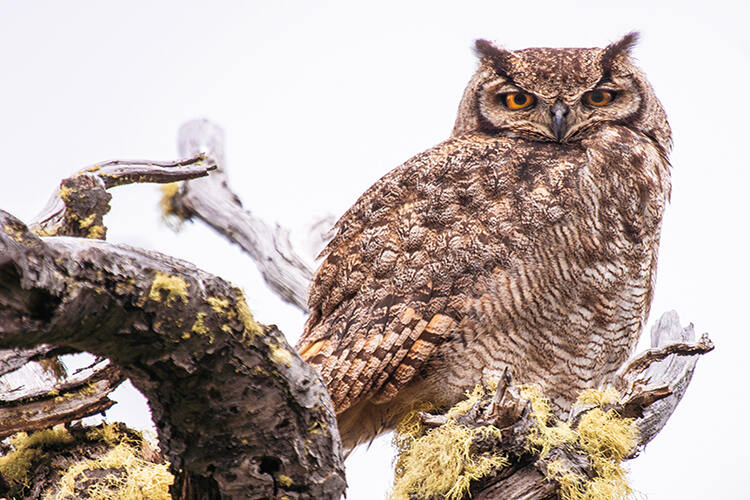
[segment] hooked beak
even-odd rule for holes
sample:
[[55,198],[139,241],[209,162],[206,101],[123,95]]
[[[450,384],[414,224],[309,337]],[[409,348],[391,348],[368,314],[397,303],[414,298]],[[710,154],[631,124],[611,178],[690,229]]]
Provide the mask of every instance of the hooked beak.
[[552,130],[558,141],[561,141],[567,131],[567,116],[569,112],[569,107],[561,101],[558,100],[552,107],[550,111],[552,118]]

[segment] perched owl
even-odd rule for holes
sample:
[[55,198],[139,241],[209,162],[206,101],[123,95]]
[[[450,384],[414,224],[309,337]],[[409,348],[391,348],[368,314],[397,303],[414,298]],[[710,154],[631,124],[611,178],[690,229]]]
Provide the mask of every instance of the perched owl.
[[395,426],[402,415],[421,404],[452,405],[478,383],[487,383],[508,368],[516,383],[538,383],[559,414],[568,410],[580,390],[604,384],[631,354],[648,314],[654,285],[661,220],[670,191],[669,153],[672,135],[664,112],[644,74],[632,62],[628,55],[638,36],[632,33],[605,48],[505,50],[481,39],[475,43],[480,66],[465,90],[451,138],[388,173],[363,194],[336,224],[337,234],[321,255],[326,257],[315,277],[309,293],[310,315],[298,348],[304,359],[319,369],[334,403],[344,446],[349,449]]

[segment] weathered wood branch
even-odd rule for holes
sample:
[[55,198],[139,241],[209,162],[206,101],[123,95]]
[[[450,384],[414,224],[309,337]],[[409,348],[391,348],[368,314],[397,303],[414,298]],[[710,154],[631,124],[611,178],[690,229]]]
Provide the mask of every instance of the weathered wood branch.
[[0,439],[18,432],[28,432],[45,429],[55,425],[103,412],[116,403],[107,397],[126,378],[114,364],[94,369],[92,374],[69,378],[47,390],[40,390],[13,395],[0,401]]
[[0,211],[0,346],[7,348],[28,348],[42,343],[65,346],[107,357],[116,363],[149,400],[161,446],[176,478],[173,493],[176,498],[275,497],[282,492],[289,497],[338,498],[344,485],[340,444],[329,397],[316,372],[303,362],[275,328],[258,325],[252,320],[241,292],[223,280],[200,271],[190,264],[163,255],[97,240],[63,237],[39,239],[22,222]]
[[[182,125],[179,134],[179,154],[188,156],[202,151],[215,160],[218,167],[216,172],[206,178],[183,183],[178,191],[171,199],[171,212],[183,219],[199,218],[247,252],[257,265],[267,285],[284,300],[307,312],[307,290],[313,273],[312,263],[293,247],[288,231],[277,224],[271,225],[260,219],[243,207],[239,198],[229,187],[223,150],[224,134],[221,128],[206,120],[195,120]],[[319,245],[318,251],[329,237],[330,226],[325,227],[313,226],[310,231],[314,246]],[[330,218],[324,218],[323,221],[330,222]]]
[[[207,175],[216,166],[200,154],[187,159],[170,162],[158,162],[143,160],[112,160],[85,168],[62,181],[45,208],[32,222],[31,229],[39,235],[74,236],[104,239],[107,233],[102,219],[109,212],[111,196],[106,190],[112,187],[138,182],[173,182]],[[6,407],[0,434],[5,435],[10,432],[35,430],[102,412],[115,403],[106,397],[124,378],[119,372],[111,368],[90,374],[87,380],[71,379],[71,385],[87,389],[86,393],[67,390],[64,401],[58,403],[58,397],[42,398],[37,394],[21,389],[10,394],[10,399],[3,397]],[[19,376],[29,379],[38,378],[42,372],[39,366],[27,362],[33,360],[40,360],[74,350],[41,344],[26,350],[0,350],[0,376],[19,369]],[[16,300],[16,307],[31,299],[35,292],[17,289],[14,294],[6,293],[0,307]],[[66,382],[58,384],[55,377],[46,377],[46,385],[37,392],[52,394],[65,386]],[[0,281],[6,278],[13,282],[15,269],[7,267],[0,271]],[[4,276],[8,271],[12,275]]]
[[112,187],[141,182],[166,183],[206,176],[208,172],[216,168],[213,161],[197,153],[190,158],[171,162],[159,162],[144,160],[111,160],[85,168],[73,175],[61,181],[59,189],[54,193],[41,213],[35,217],[29,226],[33,231],[43,236],[73,236],[106,239],[106,228],[103,224],[103,217],[110,210],[109,203],[111,196],[106,190]]

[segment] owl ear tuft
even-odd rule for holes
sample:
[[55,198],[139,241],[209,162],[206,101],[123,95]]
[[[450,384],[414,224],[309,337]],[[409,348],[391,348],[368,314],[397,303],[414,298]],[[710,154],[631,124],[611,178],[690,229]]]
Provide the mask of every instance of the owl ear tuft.
[[481,59],[487,59],[492,65],[495,70],[500,74],[507,75],[511,67],[511,63],[510,60],[512,56],[510,51],[498,47],[488,40],[482,39],[477,39],[475,42],[475,54]]
[[636,45],[640,37],[639,32],[634,31],[627,34],[617,41],[610,44],[603,50],[601,58],[601,66],[605,71],[609,71],[620,56],[628,56],[633,47]]

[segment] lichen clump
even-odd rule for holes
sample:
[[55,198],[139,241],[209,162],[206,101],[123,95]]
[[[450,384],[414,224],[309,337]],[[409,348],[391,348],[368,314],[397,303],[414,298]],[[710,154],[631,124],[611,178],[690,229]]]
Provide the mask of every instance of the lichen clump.
[[28,475],[33,463],[43,456],[48,449],[73,442],[73,436],[61,425],[53,428],[35,432],[30,435],[23,433],[16,434],[10,438],[10,444],[14,450],[0,458],[0,474],[10,485],[19,484],[28,486]]
[[484,389],[479,386],[471,393],[467,394],[467,399],[457,404],[447,413],[448,419],[446,423],[436,428],[425,431],[419,419],[419,412],[430,409],[430,405],[414,408],[402,420],[397,430],[395,443],[399,450],[399,457],[396,466],[394,485],[391,495],[391,500],[404,500],[415,494],[419,498],[441,498],[456,500],[464,497],[469,491],[471,483],[505,467],[509,462],[505,456],[491,452],[479,451],[475,445],[478,441],[489,438],[501,439],[500,430],[493,426],[468,427],[458,423],[455,419],[467,412],[484,394]]
[[[46,495],[44,500],[70,500],[78,497],[76,485],[84,481],[88,483],[85,490],[86,498],[93,500],[117,499],[122,500],[170,500],[169,488],[174,479],[166,464],[156,464],[139,458],[136,449],[126,441],[122,441],[99,458],[85,460],[75,463],[64,472],[60,480],[57,492]],[[108,474],[100,478],[93,474],[89,479],[87,471],[108,470]]]
[[179,184],[175,182],[171,183],[162,184],[161,187],[162,196],[159,205],[162,213],[164,217],[177,216],[174,205],[174,199],[179,190]]
[[[521,397],[529,402],[532,426],[524,437],[526,444],[521,451],[513,451],[512,455],[526,456],[530,453],[546,464],[546,475],[560,485],[559,493],[562,500],[615,500],[627,498],[632,492],[626,480],[626,472],[622,464],[636,446],[638,435],[632,419],[621,417],[615,410],[606,408],[620,400],[619,394],[613,389],[582,391],[575,406],[588,409],[580,416],[576,426],[557,418],[551,408],[549,400],[543,396],[538,386],[526,385],[518,387]],[[398,427],[394,442],[399,452],[391,498],[395,500],[438,498],[454,500],[470,495],[471,484],[500,470],[510,464],[512,456],[498,452],[492,443],[500,443],[502,436],[501,430],[492,425],[473,427],[461,425],[457,419],[494,392],[494,387],[488,391],[479,386],[444,415],[447,419],[443,425],[426,431],[418,413],[435,409],[430,404],[423,404],[406,412]],[[571,469],[572,465],[560,459],[550,459],[551,450],[562,447],[587,458],[593,477],[584,476]]]
[[537,450],[540,458],[544,459],[552,448],[562,445],[576,446],[585,453],[596,476],[591,479],[580,475],[568,469],[561,461],[551,460],[547,465],[547,475],[560,484],[560,495],[563,500],[615,500],[628,498],[632,491],[626,480],[626,472],[622,464],[637,444],[638,435],[632,419],[620,417],[615,410],[601,408],[619,400],[619,394],[613,389],[582,391],[576,403],[577,407],[595,406],[582,415],[574,430],[568,422],[561,422],[553,416],[547,399],[543,398],[537,386],[522,386],[522,395],[531,402],[532,414],[537,426],[526,436],[531,448]]
[[162,299],[162,293],[165,292],[167,304],[171,305],[175,300],[180,299],[183,303],[187,303],[188,299],[188,283],[182,278],[178,276],[172,276],[166,273],[160,272],[156,272],[149,293],[149,299],[159,303]]

